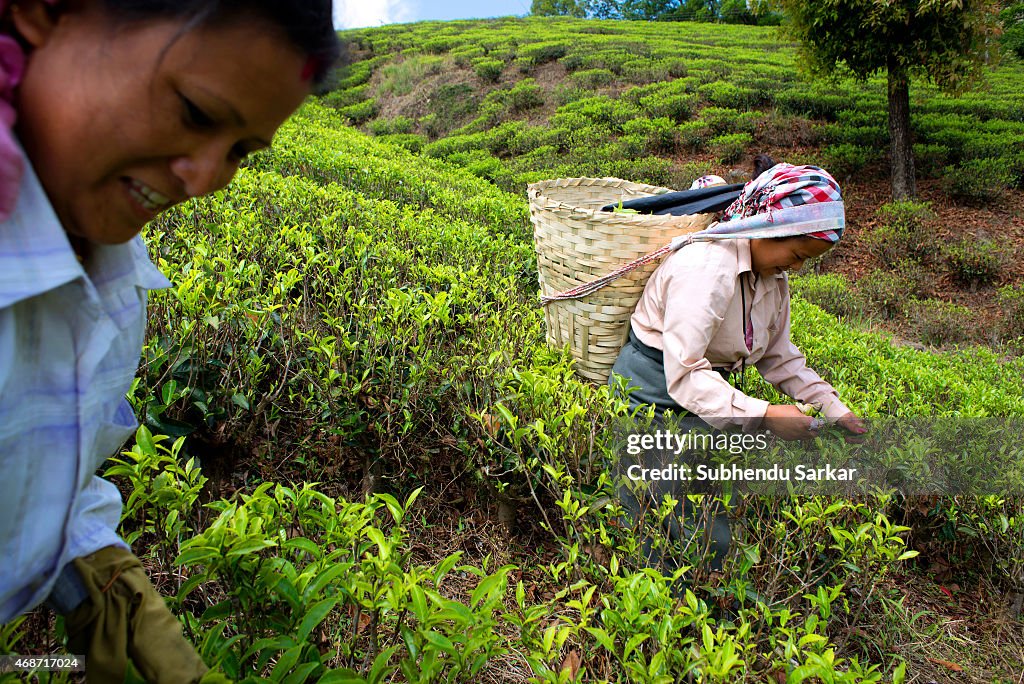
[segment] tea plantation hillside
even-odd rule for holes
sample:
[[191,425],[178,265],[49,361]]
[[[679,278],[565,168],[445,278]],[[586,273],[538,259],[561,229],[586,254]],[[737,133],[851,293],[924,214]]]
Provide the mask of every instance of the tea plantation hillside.
[[1010,53],[988,75],[986,86],[955,98],[922,81],[913,82],[911,108],[921,203],[889,205],[885,79],[817,81],[802,73],[797,49],[778,28],[694,23],[606,21],[535,17],[483,21],[427,22],[344,32],[353,60],[324,100],[361,129],[426,156],[451,161],[511,192],[522,195],[528,182],[555,177],[610,176],[683,189],[695,178],[711,171],[731,180],[747,180],[752,156],[765,151],[778,161],[816,164],[830,170],[843,185],[850,227],[843,243],[815,270],[834,276],[824,282],[809,282],[804,295],[844,318],[868,319],[911,340],[941,348],[977,342],[1019,354],[1024,333],[1024,264],[1013,256],[1024,249],[1024,83],[1024,64]]
[[[282,129],[272,152],[258,154],[226,191],[177,209],[146,230],[150,251],[175,285],[153,295],[143,364],[129,397],[146,426],[107,472],[123,488],[126,504],[122,530],[209,663],[240,682],[827,682],[926,681],[1015,681],[1024,658],[1024,635],[1012,605],[1024,571],[1024,509],[1019,499],[998,496],[901,498],[888,494],[760,498],[721,494],[734,519],[734,545],[723,573],[710,573],[700,544],[673,549],[684,564],[672,577],[644,566],[639,537],[625,527],[614,481],[614,424],[627,410],[609,391],[577,380],[566,351],[546,348],[526,200],[461,167],[358,132],[330,107],[309,103]],[[920,351],[853,327],[798,297],[793,304],[794,340],[856,410],[871,418],[933,416],[966,431],[975,417],[1024,418],[1024,362],[981,348],[943,354]],[[0,653],[54,650],[46,611],[0,629]],[[982,434],[964,432],[954,460],[969,464],[1020,453],[991,451]],[[656,519],[646,532],[656,544],[672,544]],[[772,398],[767,384],[748,376],[750,392]],[[848,449],[837,435],[826,433],[822,448]],[[65,675],[40,673],[39,681],[70,681]],[[910,446],[926,454],[934,445],[924,438]]]

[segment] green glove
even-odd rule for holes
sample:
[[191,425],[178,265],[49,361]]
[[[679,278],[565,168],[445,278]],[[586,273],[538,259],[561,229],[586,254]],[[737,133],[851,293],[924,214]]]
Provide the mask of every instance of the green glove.
[[207,668],[190,643],[183,637],[180,623],[165,605],[164,600],[149,581],[139,561],[130,551],[117,547],[107,547],[87,556],[73,560],[90,597],[66,617],[69,653],[85,654],[87,684],[118,684],[124,681],[129,656],[141,675],[152,684],[195,684],[207,673]]

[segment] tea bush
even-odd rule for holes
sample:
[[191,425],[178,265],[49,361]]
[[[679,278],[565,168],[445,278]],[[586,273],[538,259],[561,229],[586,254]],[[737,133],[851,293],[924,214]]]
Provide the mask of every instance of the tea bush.
[[989,284],[997,280],[1001,272],[1006,256],[1005,251],[999,243],[989,240],[968,238],[948,247],[946,251],[946,256],[953,274],[957,279],[971,287],[972,291],[976,290],[979,285]]
[[708,141],[708,147],[716,156],[719,163],[726,164],[730,164],[739,160],[743,155],[746,149],[753,144],[753,139],[751,135],[747,133],[737,133],[717,136]]
[[913,301],[908,310],[908,316],[919,338],[927,344],[941,345],[964,342],[972,338],[976,326],[972,325],[973,311],[963,306],[937,300]]
[[842,319],[851,318],[856,318],[862,314],[862,304],[858,299],[848,282],[843,276],[836,274],[809,275],[794,276],[790,281],[791,292],[795,295]]
[[827,169],[837,178],[848,179],[854,176],[867,165],[878,159],[877,146],[867,147],[862,147],[848,143],[828,146],[821,152],[823,160],[822,166]]
[[683,146],[692,150],[702,150],[708,142],[713,136],[711,128],[707,124],[702,121],[692,121],[680,125],[679,128],[680,141]]
[[505,63],[500,60],[485,58],[479,58],[473,60],[472,64],[474,71],[482,80],[493,83],[498,81],[505,67]]
[[914,289],[912,281],[906,277],[889,271],[876,269],[861,277],[854,283],[855,291],[884,319],[892,319],[900,317],[904,314],[908,301]]
[[999,301],[1003,316],[1003,334],[1010,339],[1017,339],[1024,338],[1024,286],[1018,285],[1008,285],[998,290]]
[[712,106],[741,110],[763,105],[762,101],[754,90],[737,86],[725,81],[717,81],[700,86],[697,90],[698,94]]
[[1003,158],[985,158],[983,159],[970,159],[955,166],[946,167],[943,177],[943,184],[947,192],[953,196],[972,201],[995,201],[1013,184],[1015,177],[1013,169]]
[[642,141],[642,149],[646,154],[673,153],[679,144],[679,134],[671,119],[664,117],[652,119],[643,119],[639,118],[626,123],[623,127],[623,133],[628,136],[635,135]]
[[913,152],[915,160],[915,170],[925,178],[935,178],[940,177],[950,158],[949,149],[942,145],[934,144],[923,144],[919,143],[913,145]]
[[893,269],[903,260],[926,261],[937,255],[940,250],[939,242],[931,225],[934,215],[929,202],[902,201],[884,204],[875,212],[880,224],[864,237],[865,247],[884,265]]
[[584,89],[591,90],[607,85],[613,82],[615,76],[610,70],[602,68],[596,68],[573,72],[571,76],[571,81],[575,84]]
[[353,124],[359,124],[375,117],[378,112],[378,105],[374,99],[369,99],[347,106],[343,106],[338,108],[339,113],[348,119]]
[[415,123],[411,118],[403,116],[399,116],[391,119],[376,119],[369,124],[368,128],[371,133],[376,136],[384,136],[396,134],[412,134]]
[[404,134],[388,134],[379,137],[383,142],[404,148],[414,153],[419,153],[427,143],[427,139],[424,136],[412,133]]

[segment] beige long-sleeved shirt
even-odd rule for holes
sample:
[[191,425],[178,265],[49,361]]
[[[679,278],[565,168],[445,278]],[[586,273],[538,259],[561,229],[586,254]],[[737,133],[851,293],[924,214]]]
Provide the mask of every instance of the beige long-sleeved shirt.
[[[644,344],[663,351],[668,393],[677,403],[719,429],[733,424],[749,431],[758,427],[770,403],[748,396],[731,386],[712,368],[727,367],[738,371],[744,363],[755,366],[764,378],[782,392],[804,403],[820,403],[825,416],[836,419],[849,411],[834,388],[807,366],[805,357],[790,341],[790,306],[787,274],[765,278],[756,276],[751,269],[750,241],[743,238],[690,244],[671,254],[650,278],[631,320],[634,333]],[[753,330],[752,348],[748,351],[744,337],[744,323],[749,317]]]

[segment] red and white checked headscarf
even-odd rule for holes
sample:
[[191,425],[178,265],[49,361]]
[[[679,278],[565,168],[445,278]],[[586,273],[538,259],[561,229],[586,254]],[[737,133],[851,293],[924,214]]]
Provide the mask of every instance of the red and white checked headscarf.
[[[786,162],[775,165],[745,185],[738,199],[724,211],[728,221],[740,220],[760,215],[769,223],[774,223],[780,226],[785,225],[788,212],[782,210],[810,204],[830,202],[842,202],[840,187],[829,173],[816,166],[795,166]],[[792,233],[826,240],[833,243],[838,242],[842,234],[842,227],[820,231]]]

